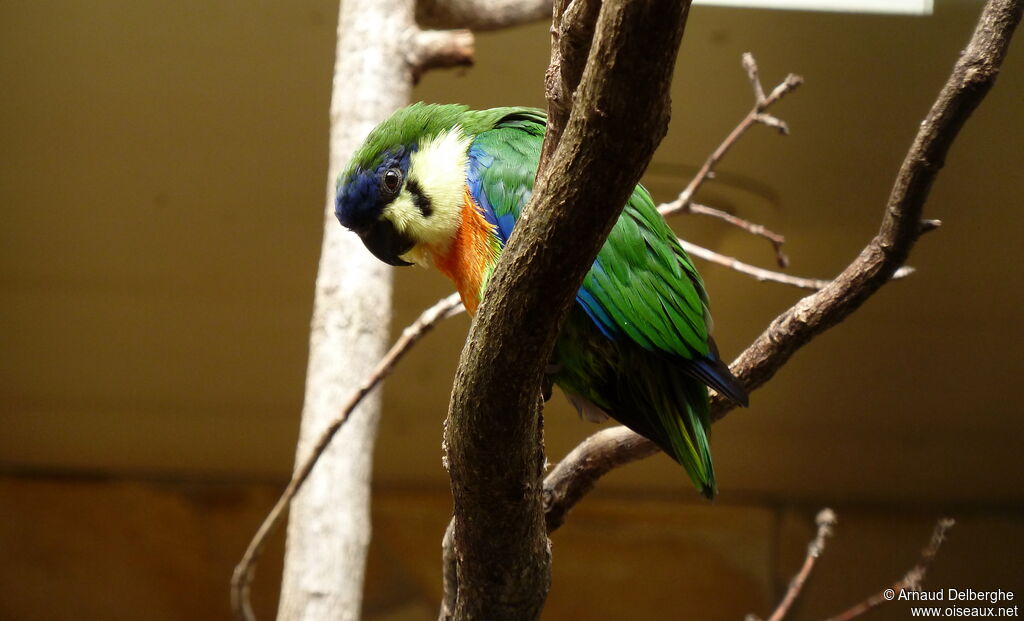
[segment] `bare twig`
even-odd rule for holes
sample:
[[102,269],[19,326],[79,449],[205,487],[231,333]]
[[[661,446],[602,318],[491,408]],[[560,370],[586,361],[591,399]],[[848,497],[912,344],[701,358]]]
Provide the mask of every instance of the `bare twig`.
[[[937,221],[921,220],[922,209],[932,184],[958,132],[994,82],[1024,8],[1024,0],[988,0],[969,45],[960,56],[905,157],[884,210],[880,231],[840,275],[817,293],[804,298],[776,318],[730,367],[750,392],[767,382],[798,349],[851,314],[898,272],[920,234],[935,228]],[[595,433],[560,462],[545,478],[545,502],[548,524],[561,524],[567,512],[611,469],[658,452],[652,443],[621,427]],[[733,406],[716,394],[712,404],[712,419],[721,419]]]
[[429,70],[441,68],[466,67],[473,65],[474,55],[474,35],[468,30],[424,30],[413,28],[408,37],[406,60],[412,74],[413,82],[417,83],[424,73]]
[[[694,202],[692,196],[702,183],[713,176],[713,169],[728,150],[754,122],[763,122],[763,118],[758,116],[765,109],[802,84],[802,78],[791,74],[773,90],[770,96],[765,96],[758,77],[758,69],[752,54],[743,54],[743,65],[753,86],[755,97],[755,106],[708,159],[689,184],[675,200],[658,206],[659,213],[665,218],[681,211],[718,218],[742,229],[753,235],[764,237],[770,241],[776,254],[776,262],[782,268],[788,267],[789,260],[782,250],[785,238],[763,226],[738,217],[725,211]],[[821,289],[831,281],[793,276],[757,267],[697,245],[680,239],[685,250],[690,254],[747,275],[761,282],[773,282],[816,291]],[[913,272],[913,268],[904,265],[893,278],[901,278]],[[939,225],[939,221],[928,221],[935,228]]]
[[741,63],[749,78],[755,97],[755,109],[759,111],[765,108],[766,97],[760,79],[757,64],[752,54],[748,52],[743,54],[741,58]]
[[747,275],[761,282],[767,281],[790,285],[798,288],[816,291],[825,287],[831,281],[827,280],[799,277],[754,266],[741,261],[733,257],[728,256],[680,239],[680,243],[688,254],[723,266],[733,270]]
[[[751,277],[760,282],[773,282],[813,291],[817,291],[823,288],[831,282],[830,280],[799,277],[750,265],[735,258],[711,250],[679,238],[680,243],[688,254],[728,268]],[[910,275],[915,272],[915,268],[908,266],[902,266],[893,274],[892,279],[900,279]]]
[[782,249],[785,237],[768,229],[762,225],[734,215],[726,211],[701,204],[691,201],[685,211],[690,213],[715,217],[741,229],[752,235],[765,238],[771,243],[775,256],[777,265],[785,270],[789,265],[789,259]]
[[497,30],[552,18],[552,0],[418,0],[416,7],[416,21],[426,27],[446,29],[451,28],[466,28],[476,31]]
[[664,217],[679,212],[700,214],[719,218],[752,234],[766,238],[772,243],[778,265],[782,268],[787,267],[789,262],[781,248],[784,241],[784,237],[763,227],[723,211],[694,203],[693,198],[700,187],[709,179],[713,177],[715,167],[728,151],[750,127],[757,123],[777,128],[783,134],[788,134],[788,128],[785,123],[764,111],[803,83],[803,78],[791,73],[766,97],[759,79],[756,62],[750,53],[745,53],[742,58],[742,63],[753,86],[755,102],[751,110],[709,156],[685,189],[672,201],[659,206],[659,211]]
[[[602,430],[588,437],[568,454],[544,479],[544,502],[546,526],[549,534],[563,525],[570,509],[594,487],[601,476],[626,463],[652,455],[660,451],[654,443],[622,426],[617,426]],[[607,447],[617,447],[611,451]]]
[[290,502],[300,490],[316,463],[335,435],[364,397],[391,373],[397,363],[415,344],[441,321],[464,311],[458,294],[452,294],[427,309],[411,324],[404,330],[399,338],[345,404],[337,418],[326,428],[305,460],[295,472],[291,480],[259,528],[234,571],[231,583],[232,606],[239,618],[250,620],[255,618],[249,599],[249,591],[255,571],[255,566],[265,547],[267,539],[278,526]]
[[938,553],[951,527],[955,525],[955,521],[950,518],[942,518],[937,521],[928,544],[922,551],[918,562],[904,576],[889,587],[878,592],[832,618],[827,621],[848,621],[860,616],[871,609],[898,596],[901,591],[920,591],[928,570]]
[[827,508],[820,511],[816,517],[817,532],[815,537],[808,546],[807,553],[803,565],[791,582],[783,599],[767,621],[782,621],[801,592],[817,561],[818,557],[823,553],[827,538],[833,534],[833,529],[837,521],[835,513]]

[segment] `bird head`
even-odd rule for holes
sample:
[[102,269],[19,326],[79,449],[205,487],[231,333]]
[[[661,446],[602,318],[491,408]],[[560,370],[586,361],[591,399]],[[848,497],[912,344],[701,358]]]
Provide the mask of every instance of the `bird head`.
[[338,180],[335,207],[336,216],[341,224],[357,234],[370,252],[383,262],[397,266],[428,262],[428,250],[443,251],[454,238],[461,223],[461,212],[466,185],[467,151],[472,140],[459,123],[467,108],[456,105],[430,105],[419,103],[399,110],[370,133]]

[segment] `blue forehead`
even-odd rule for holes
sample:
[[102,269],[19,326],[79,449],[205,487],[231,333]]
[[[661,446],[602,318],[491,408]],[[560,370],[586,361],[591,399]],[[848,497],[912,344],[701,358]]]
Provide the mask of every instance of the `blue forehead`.
[[365,227],[377,219],[386,205],[382,200],[380,189],[381,179],[385,171],[393,167],[399,167],[403,173],[403,178],[407,176],[411,155],[415,150],[415,145],[394,147],[383,154],[375,168],[365,168],[361,165],[355,166],[346,178],[340,179],[338,184],[335,205],[335,214],[341,224],[347,228],[354,229]]

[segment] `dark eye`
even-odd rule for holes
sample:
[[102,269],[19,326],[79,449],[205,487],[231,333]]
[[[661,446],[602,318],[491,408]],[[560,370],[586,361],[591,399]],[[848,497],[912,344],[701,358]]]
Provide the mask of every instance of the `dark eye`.
[[402,171],[398,168],[391,168],[384,172],[382,180],[382,188],[384,192],[390,195],[396,195],[401,187],[402,181]]

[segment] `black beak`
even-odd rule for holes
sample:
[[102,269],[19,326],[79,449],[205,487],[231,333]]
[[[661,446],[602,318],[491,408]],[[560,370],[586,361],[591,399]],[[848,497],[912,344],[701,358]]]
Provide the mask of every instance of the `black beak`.
[[403,260],[399,257],[412,249],[415,243],[398,232],[388,220],[378,220],[366,232],[360,233],[360,237],[367,249],[378,259],[393,266],[409,266],[413,264]]

